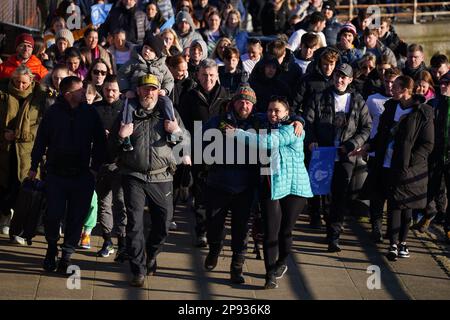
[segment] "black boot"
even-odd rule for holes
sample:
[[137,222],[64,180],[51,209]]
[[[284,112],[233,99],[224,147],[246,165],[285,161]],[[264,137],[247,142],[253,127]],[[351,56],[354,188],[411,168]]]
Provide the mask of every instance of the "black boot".
[[205,269],[209,271],[213,270],[217,265],[220,252],[222,248],[223,247],[219,244],[211,244],[210,247],[209,252],[205,260],[204,265]]
[[245,280],[243,276],[243,265],[245,261],[245,256],[243,255],[237,255],[233,254],[232,261],[230,268],[230,278],[232,283],[237,284],[241,284],[245,283]]
[[65,253],[63,250],[62,256],[58,263],[57,272],[63,274],[63,275],[67,275],[67,270],[71,264],[71,254]]
[[147,268],[147,275],[153,275],[156,273],[157,267],[156,256],[152,255],[147,255],[147,260],[146,264]]
[[56,270],[57,266],[57,259],[58,251],[57,244],[49,244],[43,264],[43,269],[48,272],[52,272]]
[[126,248],[126,237],[123,237],[119,236],[118,239],[118,249],[114,261],[122,263],[127,260],[129,259]]
[[376,219],[378,220],[372,222],[372,238],[375,243],[383,243],[382,228],[382,222],[380,219]]

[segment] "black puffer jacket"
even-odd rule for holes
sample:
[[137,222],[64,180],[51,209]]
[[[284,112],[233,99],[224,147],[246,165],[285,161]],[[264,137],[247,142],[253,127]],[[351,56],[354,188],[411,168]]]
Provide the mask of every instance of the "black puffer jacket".
[[424,62],[421,63],[418,68],[412,69],[408,64],[406,61],[405,66],[402,71],[404,75],[406,75],[412,78],[413,79],[422,71],[426,71],[427,69],[427,68]]
[[[155,108],[148,112],[144,111],[140,105],[137,99],[129,100],[129,105],[136,110],[133,115],[133,121],[134,129],[130,139],[131,143],[134,148],[132,151],[122,152],[120,147],[124,141],[118,135],[122,118],[122,114],[120,114],[113,126],[108,143],[111,156],[115,157],[118,156],[118,165],[122,174],[129,175],[147,182],[166,182],[173,181],[173,175],[176,168],[177,160],[173,151],[173,145],[167,141],[167,137],[168,133],[164,130],[164,125],[165,117],[161,114],[160,104],[162,100],[159,100]],[[186,147],[186,151],[189,151],[190,145],[190,136],[177,112],[175,110],[175,117],[182,131],[179,135],[180,140]]]
[[[335,89],[334,86],[325,90],[322,94],[318,95],[312,100],[311,105],[307,108],[306,117],[306,132],[305,145],[307,146],[314,142],[319,144],[319,146],[334,146],[336,132],[335,121],[335,100],[333,94]],[[346,117],[346,124],[344,125],[340,139],[341,145],[345,146],[348,153],[360,147],[366,142],[370,135],[372,120],[365,102],[361,95],[350,89],[349,92],[351,95],[350,110]],[[345,155],[341,155],[341,160],[348,160],[353,161],[356,159],[350,159]]]
[[289,15],[290,15],[288,6],[286,1],[282,4],[280,9],[277,11],[274,10],[274,5],[272,1],[267,1],[262,10],[261,17],[261,21],[263,21],[262,26],[262,31],[263,35],[268,36],[272,35],[283,34],[288,29],[288,25]]
[[[434,164],[439,162],[443,162],[444,158],[445,146],[445,131],[447,119],[448,109],[450,97],[440,95],[427,103],[433,107],[434,113],[435,135],[435,142],[433,151],[430,157],[429,161]],[[450,159],[450,151],[446,158]]]
[[423,103],[425,99],[417,94],[414,98],[413,111],[403,118],[398,124],[398,129],[392,137],[392,129],[395,123],[394,118],[398,101],[391,99],[385,103],[385,112],[381,115],[377,134],[370,142],[371,149],[375,152],[375,164],[374,171],[370,173],[369,180],[373,188],[378,188],[383,185],[380,179],[387,179],[381,173],[387,147],[390,141],[394,140],[394,147],[391,164],[391,169],[392,175],[389,180],[390,189],[388,193],[391,196],[395,206],[400,209],[421,209],[425,207],[427,203],[428,171],[428,158],[433,148],[434,142],[434,134],[433,111],[431,106]]
[[223,109],[228,101],[228,91],[217,83],[209,95],[206,95],[201,86],[199,85],[188,92],[184,95],[180,103],[179,109],[181,110],[180,115],[186,127],[192,135],[194,131],[194,121],[201,121],[204,123],[224,111]]
[[295,58],[293,52],[286,48],[286,54],[280,66],[281,70],[279,77],[280,80],[285,83],[290,92],[293,90],[289,88],[294,88],[298,86],[300,82],[300,79],[303,73],[299,65],[295,62]]
[[192,89],[196,87],[196,82],[190,77],[185,77],[184,79],[180,80],[174,80],[174,86],[172,91],[170,95],[169,96],[173,103],[174,108],[178,110],[181,114],[180,107],[181,109],[180,102],[184,95]]

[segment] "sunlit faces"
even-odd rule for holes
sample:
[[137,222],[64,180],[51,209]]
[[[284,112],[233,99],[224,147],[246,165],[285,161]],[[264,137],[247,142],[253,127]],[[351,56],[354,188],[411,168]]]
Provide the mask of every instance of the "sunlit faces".
[[441,80],[439,84],[441,94],[444,96],[450,97],[450,81],[446,80],[445,81]]
[[203,52],[202,48],[200,44],[196,43],[196,44],[190,47],[190,59],[191,63],[198,65],[202,59],[203,53]]
[[326,77],[330,77],[332,74],[334,70],[336,65],[336,61],[334,60],[332,61],[327,59],[321,58],[320,68],[322,72]]
[[119,86],[117,82],[106,82],[102,88],[103,96],[107,103],[111,104],[119,100],[120,95],[120,91]]
[[304,60],[308,60],[312,58],[314,54],[318,47],[317,45],[311,48],[310,48],[305,45],[301,44],[300,52],[301,56]]
[[175,80],[182,80],[186,76],[188,68],[188,64],[185,62],[181,62],[175,67],[169,67],[170,70]]
[[331,10],[326,8],[322,10],[322,12],[325,16],[326,20],[330,20],[333,16],[334,12]]
[[346,76],[344,73],[340,72],[335,72],[334,75],[333,80],[334,78],[334,85],[337,90],[342,92],[346,91],[348,86],[353,80],[353,78],[351,77]]
[[68,48],[69,44],[69,42],[64,38],[59,38],[56,43],[57,48],[60,53],[64,53],[64,51]]
[[103,83],[108,72],[108,70],[107,66],[103,63],[101,63],[99,62],[93,66],[91,73],[92,79],[92,84],[96,85],[97,86],[101,86]]
[[251,44],[247,46],[247,52],[250,59],[250,60],[254,61],[258,61],[261,57],[263,49],[261,45],[259,43],[257,44]]
[[86,46],[90,48],[90,49],[94,49],[97,47],[98,43],[98,33],[95,31],[91,31],[90,33],[86,35],[85,40]]
[[278,101],[274,101],[270,102],[268,107],[267,114],[268,119],[271,124],[275,124],[280,122],[284,119],[289,115],[289,111],[287,107],[282,103]]
[[197,75],[199,83],[206,92],[210,92],[213,89],[217,82],[218,78],[218,72],[217,68],[211,67],[213,68],[200,68]]
[[239,62],[239,58],[237,55],[233,54],[230,59],[224,59],[224,62],[226,67],[228,71],[235,71],[237,68]]
[[343,49],[348,50],[352,48],[353,46],[354,37],[353,33],[349,32],[343,32],[341,35],[340,40],[340,44]]
[[365,44],[368,49],[371,49],[376,47],[378,38],[377,36],[373,34],[369,34],[369,35],[364,36],[364,40]]
[[31,84],[32,80],[30,76],[31,75],[24,74],[26,75],[21,75],[13,74],[12,79],[13,86],[17,89],[17,90],[22,91],[26,90]]
[[230,13],[227,18],[227,27],[233,29],[239,27],[239,18],[237,14],[235,13]]
[[21,60],[28,60],[31,56],[33,51],[33,47],[31,44],[27,43],[22,43],[18,45],[16,49],[16,52],[18,56]]
[[146,86],[141,86],[137,88],[137,92],[141,106],[145,109],[152,109],[156,104],[158,100],[158,97],[159,91],[156,87],[149,85],[144,85]]
[[418,68],[424,60],[424,56],[423,52],[416,50],[418,51],[408,52],[407,55],[407,61],[409,66],[414,69]]
[[369,60],[367,59],[361,64],[360,68],[362,72],[365,76],[368,76],[371,71],[375,69],[375,62],[373,60]]
[[66,59],[66,64],[70,72],[76,72],[80,65],[80,58],[76,57],[70,57]]
[[382,38],[383,38],[388,31],[389,31],[389,27],[387,22],[382,22],[380,25],[379,29],[378,27],[377,29],[381,39]]
[[392,92],[394,82],[397,77],[398,76],[393,76],[385,78],[384,81],[383,80],[386,96],[390,97],[393,96],[393,90]]
[[155,17],[157,13],[157,9],[156,4],[152,3],[146,7],[146,13],[148,18],[151,19],[155,18]]
[[209,30],[214,32],[218,30],[220,26],[221,19],[220,19],[219,15],[215,14],[211,14],[208,18],[208,22]]
[[438,80],[445,74],[449,71],[449,66],[445,63],[443,64],[442,64],[438,67],[432,67],[430,68],[430,72],[435,79]]
[[69,76],[69,74],[66,70],[62,69],[58,69],[54,71],[53,72],[51,76],[53,87],[57,90],[59,90],[59,86],[62,80],[63,79]]
[[149,46],[147,45],[143,45],[141,53],[144,60],[150,61],[155,59],[156,58],[156,54],[154,50]]
[[163,39],[165,48],[168,49],[173,45],[175,40],[174,35],[170,32],[165,32],[161,39]]
[[396,100],[400,100],[406,96],[408,92],[409,91],[405,88],[403,88],[399,81],[396,79],[393,84],[392,91],[392,97]]
[[427,81],[421,80],[422,81],[418,81],[415,83],[416,89],[415,91],[417,94],[426,95],[431,86]]
[[115,48],[117,49],[121,49],[125,48],[126,42],[126,36],[125,32],[119,32],[114,35],[113,42]]
[[247,119],[251,113],[253,109],[253,103],[247,100],[243,99],[239,99],[234,102],[234,109],[236,113],[240,119]]
[[185,34],[189,32],[191,27],[191,25],[186,21],[182,21],[177,24],[177,27],[181,34]]

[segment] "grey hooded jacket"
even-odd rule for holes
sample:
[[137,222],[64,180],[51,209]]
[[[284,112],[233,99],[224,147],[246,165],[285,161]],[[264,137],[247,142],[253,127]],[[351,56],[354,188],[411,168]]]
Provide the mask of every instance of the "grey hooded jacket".
[[[202,36],[196,31],[194,30],[196,29],[193,21],[192,18],[188,12],[184,11],[180,11],[177,15],[176,18],[176,22],[174,28],[179,38],[181,46],[184,49],[191,46],[192,42],[195,40],[203,40]],[[184,35],[181,35],[181,34],[177,27],[179,23],[183,21],[183,20],[187,22],[191,27],[190,32]]]
[[138,80],[141,75],[152,74],[158,77],[162,89],[166,90],[166,94],[169,95],[173,89],[174,83],[174,79],[165,63],[165,55],[152,61],[146,61],[140,53],[142,49],[142,46],[138,46],[133,49],[131,58],[128,62],[121,66],[118,72],[119,87],[121,91],[135,90],[137,87]]

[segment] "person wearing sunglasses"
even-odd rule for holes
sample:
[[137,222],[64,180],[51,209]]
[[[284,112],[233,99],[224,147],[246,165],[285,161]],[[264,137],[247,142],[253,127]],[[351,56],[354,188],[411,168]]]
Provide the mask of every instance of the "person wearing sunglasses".
[[[102,87],[106,77],[111,74],[110,69],[107,64],[103,59],[100,58],[93,61],[88,71],[87,77],[84,81],[85,86],[89,86],[93,87],[100,98],[101,99]],[[99,100],[94,100],[97,101]]]

